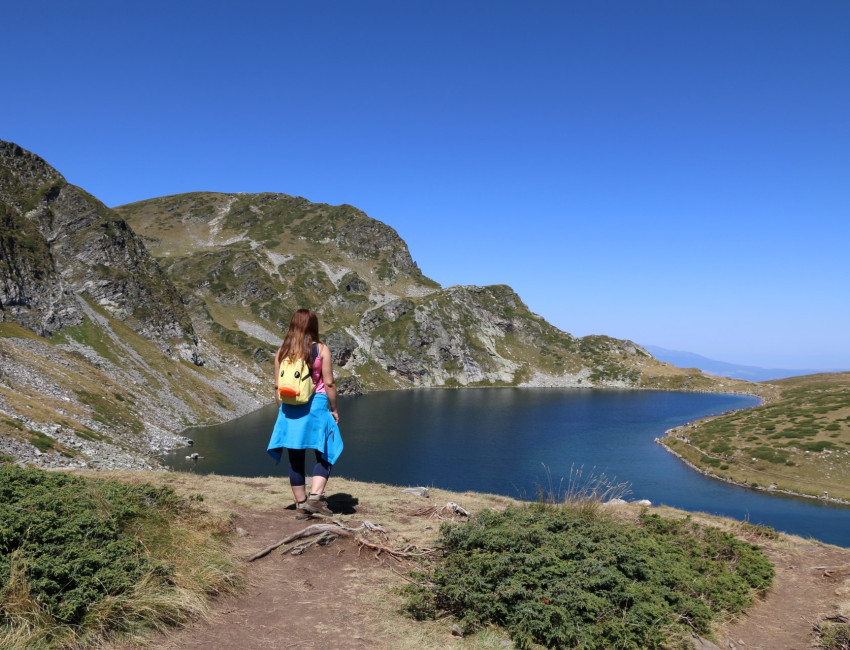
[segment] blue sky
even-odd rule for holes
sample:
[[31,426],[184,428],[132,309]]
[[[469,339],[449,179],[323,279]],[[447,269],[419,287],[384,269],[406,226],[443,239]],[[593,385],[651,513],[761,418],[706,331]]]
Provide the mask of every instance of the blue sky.
[[0,103],[0,137],[31,150],[110,206],[183,191],[277,191],[333,204],[349,203],[397,229],[423,271],[443,285],[509,283],[534,311],[573,335],[606,334],[732,362],[772,367],[848,369],[850,359],[850,1],[677,0],[356,2],[352,0],[299,2],[148,1],[141,3],[30,0],[1,7],[4,99]]

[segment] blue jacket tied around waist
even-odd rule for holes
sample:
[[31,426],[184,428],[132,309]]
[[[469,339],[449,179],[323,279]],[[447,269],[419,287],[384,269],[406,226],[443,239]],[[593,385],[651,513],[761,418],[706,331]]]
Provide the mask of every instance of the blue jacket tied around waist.
[[343,449],[343,443],[338,425],[329,411],[327,396],[321,393],[315,393],[307,404],[301,405],[281,404],[273,431],[266,451],[279,463],[284,449],[314,449],[320,452],[324,460],[332,465],[336,462]]

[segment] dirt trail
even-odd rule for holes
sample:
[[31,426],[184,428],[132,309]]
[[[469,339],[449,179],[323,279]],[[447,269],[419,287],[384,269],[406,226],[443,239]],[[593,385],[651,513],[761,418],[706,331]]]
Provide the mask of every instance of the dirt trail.
[[[361,604],[385,580],[402,580],[368,554],[359,552],[354,541],[341,538],[326,546],[314,546],[301,556],[283,555],[277,550],[248,565],[248,588],[240,595],[218,600],[210,622],[194,622],[185,628],[157,641],[148,647],[158,650],[222,649],[267,650],[302,648],[337,648],[341,650],[382,647],[376,643],[376,632],[371,629],[373,613]],[[316,521],[296,520],[295,510],[281,509],[273,511],[243,511],[236,516],[233,523],[245,535],[238,538],[236,552],[246,558]]]
[[839,613],[839,603],[850,603],[850,550],[803,543],[792,549],[767,548],[766,552],[775,565],[776,575],[773,587],[764,600],[760,601],[727,629],[720,647],[744,650],[804,650],[812,647],[813,627],[819,616]]
[[[424,625],[396,615],[401,600],[391,589],[405,582],[389,565],[376,559],[373,552],[360,551],[353,539],[340,538],[327,546],[313,546],[300,556],[282,555],[278,549],[247,566],[249,586],[242,594],[216,602],[211,620],[190,623],[186,628],[157,639],[146,647],[158,650],[226,649],[255,650],[277,650],[307,648],[359,649],[364,648],[512,648],[504,634],[488,641],[473,637],[458,639],[451,636],[450,623],[439,622],[440,633],[417,631]],[[777,577],[770,593],[720,634],[716,644],[725,650],[805,650],[813,647],[813,626],[819,615],[834,614],[850,603],[850,551],[794,539],[771,544],[767,551],[776,565]],[[314,522],[296,519],[296,511],[284,508],[258,510],[244,507],[237,509],[233,523],[243,534],[236,539],[237,553],[246,558]],[[381,515],[355,502],[333,504],[335,510],[347,510],[346,526],[355,527],[365,519],[388,525]],[[403,516],[402,504],[395,516]]]

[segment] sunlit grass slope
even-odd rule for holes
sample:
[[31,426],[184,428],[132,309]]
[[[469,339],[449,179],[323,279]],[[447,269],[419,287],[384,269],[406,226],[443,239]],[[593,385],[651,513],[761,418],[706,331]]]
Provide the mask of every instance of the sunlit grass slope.
[[850,500],[850,372],[805,376],[766,382],[778,390],[780,396],[756,408],[723,415],[672,430],[663,440],[666,445],[697,466],[720,477],[761,488],[785,490],[801,494]]

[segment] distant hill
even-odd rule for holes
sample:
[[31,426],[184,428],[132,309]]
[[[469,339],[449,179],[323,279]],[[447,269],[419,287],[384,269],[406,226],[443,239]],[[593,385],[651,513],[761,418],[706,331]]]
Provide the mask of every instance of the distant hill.
[[786,369],[766,368],[737,364],[714,360],[691,352],[671,350],[652,345],[645,345],[644,348],[659,360],[684,368],[696,368],[708,374],[757,382],[828,372],[823,369]]

